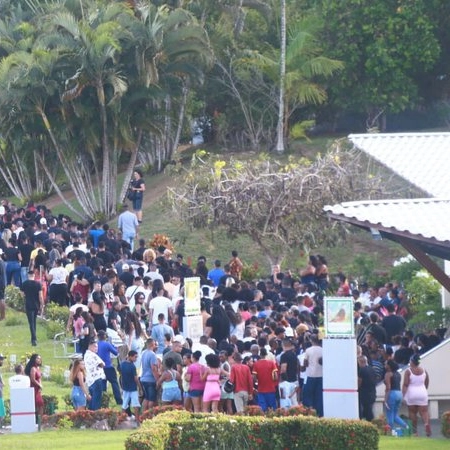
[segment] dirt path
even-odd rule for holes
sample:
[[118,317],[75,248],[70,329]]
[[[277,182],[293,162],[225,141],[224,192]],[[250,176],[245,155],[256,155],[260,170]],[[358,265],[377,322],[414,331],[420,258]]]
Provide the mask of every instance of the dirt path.
[[[143,204],[143,208],[145,209],[157,202],[166,194],[168,187],[173,186],[174,182],[172,178],[163,173],[155,175],[148,175],[144,176],[146,183],[146,189]],[[56,194],[49,197],[42,202],[47,208],[52,209],[62,204],[61,198]],[[68,190],[63,192],[65,197],[70,203],[76,198],[72,190]]]

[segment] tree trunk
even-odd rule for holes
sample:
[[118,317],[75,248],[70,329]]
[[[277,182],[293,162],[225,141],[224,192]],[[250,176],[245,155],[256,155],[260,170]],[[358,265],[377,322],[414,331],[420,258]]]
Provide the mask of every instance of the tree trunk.
[[281,40],[280,51],[280,75],[279,98],[278,120],[277,129],[277,138],[276,151],[279,153],[283,153],[285,149],[284,144],[284,94],[285,86],[286,64],[286,0],[280,0],[281,4],[280,19],[281,19],[280,36]]

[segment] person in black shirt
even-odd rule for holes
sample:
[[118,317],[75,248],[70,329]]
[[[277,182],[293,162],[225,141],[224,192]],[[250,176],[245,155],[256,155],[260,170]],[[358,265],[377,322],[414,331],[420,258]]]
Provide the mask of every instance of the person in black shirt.
[[34,279],[35,277],[34,271],[28,271],[28,278],[23,284],[22,282],[21,290],[24,294],[25,298],[25,309],[29,325],[31,336],[31,343],[34,347],[37,345],[36,328],[36,322],[38,313],[42,310],[44,304],[41,284]]
[[[280,374],[286,373],[286,381],[295,387],[296,392],[298,392],[298,382],[299,364],[297,356],[295,352],[295,348],[292,343],[289,339],[284,339],[282,342],[283,352],[280,358]],[[294,406],[298,405],[297,394],[291,397],[291,405]]]

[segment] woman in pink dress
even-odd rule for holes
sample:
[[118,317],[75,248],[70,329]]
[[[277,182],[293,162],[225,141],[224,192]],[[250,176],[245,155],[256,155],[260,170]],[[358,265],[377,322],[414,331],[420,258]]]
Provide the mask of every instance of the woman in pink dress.
[[413,435],[417,436],[417,414],[419,413],[424,423],[427,437],[431,436],[431,429],[429,421],[428,400],[428,394],[427,390],[429,383],[429,378],[428,374],[420,365],[420,357],[418,354],[414,354],[410,360],[410,366],[405,372],[402,390],[405,401],[408,407],[409,417],[412,422]]
[[205,358],[208,367],[202,372],[201,377],[202,380],[206,380],[203,396],[203,412],[211,412],[218,413],[218,406],[221,396],[221,386],[219,381],[222,370],[220,367],[220,358],[215,354],[208,354]]

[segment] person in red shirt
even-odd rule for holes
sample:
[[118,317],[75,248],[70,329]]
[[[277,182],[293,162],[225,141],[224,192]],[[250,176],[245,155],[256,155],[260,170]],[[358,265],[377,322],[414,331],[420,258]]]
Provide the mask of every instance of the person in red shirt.
[[258,404],[264,412],[269,408],[273,409],[277,409],[276,396],[275,394],[278,377],[278,370],[275,361],[265,359],[267,356],[267,351],[265,348],[261,348],[260,353],[260,360],[256,361],[253,366],[253,375],[255,376],[258,383]]
[[236,352],[233,356],[235,363],[231,366],[230,381],[235,385],[234,394],[234,402],[237,413],[242,413],[244,409],[253,398],[253,381],[250,369],[248,365],[242,363],[242,357],[240,353]]

